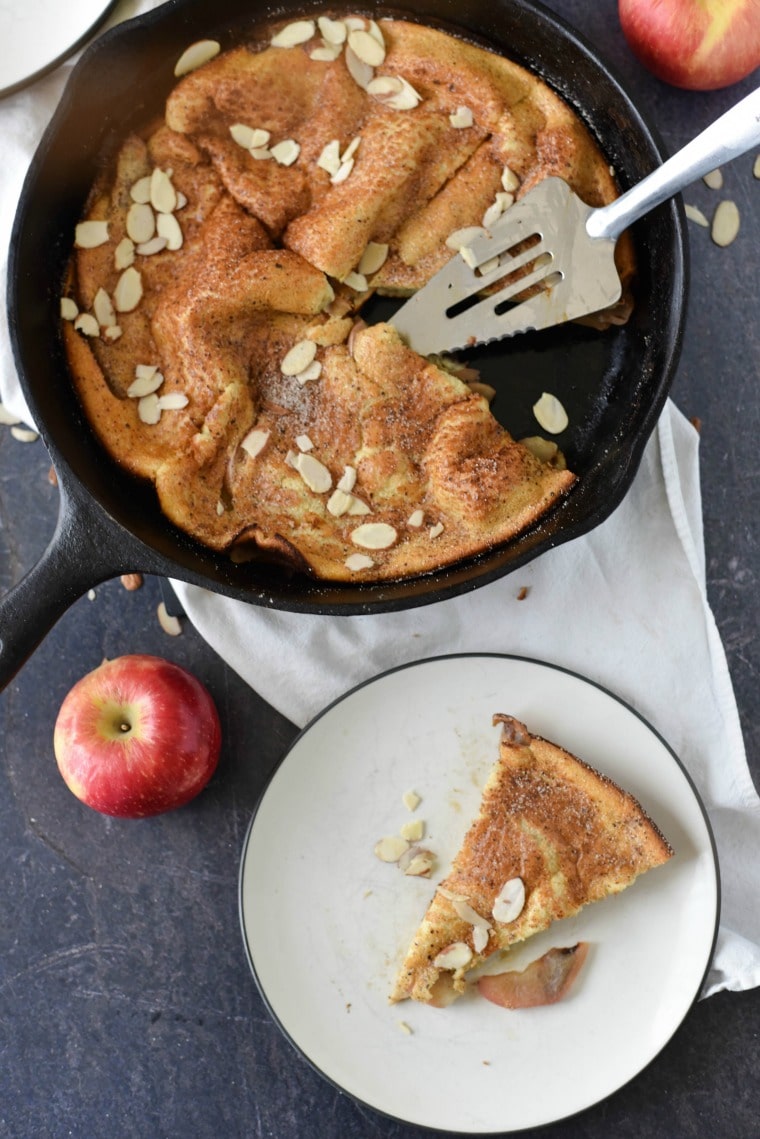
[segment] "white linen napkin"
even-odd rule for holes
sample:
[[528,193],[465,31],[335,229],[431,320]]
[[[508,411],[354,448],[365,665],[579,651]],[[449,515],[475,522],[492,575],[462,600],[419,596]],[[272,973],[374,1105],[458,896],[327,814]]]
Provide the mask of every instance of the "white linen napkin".
[[[458,652],[492,652],[522,655],[546,660],[589,677],[636,708],[670,744],[688,770],[705,803],[716,838],[722,877],[722,919],[716,951],[702,995],[760,986],[760,806],[747,765],[737,710],[723,648],[706,596],[697,434],[670,401],[649,444],[631,491],[616,512],[592,533],[547,553],[515,573],[461,597],[399,613],[345,618],[307,616],[264,610],[177,581],[173,584],[190,620],[207,643],[265,699],[299,726],[304,724],[324,706],[364,679],[405,662]],[[69,64],[29,88],[0,102],[0,136],[4,141],[4,166],[0,194],[0,290],[4,292],[9,234],[23,177],[38,140],[63,89]],[[0,400],[29,423],[13,366],[7,332],[0,327]],[[111,22],[156,6],[156,0],[136,0],[121,4]]]

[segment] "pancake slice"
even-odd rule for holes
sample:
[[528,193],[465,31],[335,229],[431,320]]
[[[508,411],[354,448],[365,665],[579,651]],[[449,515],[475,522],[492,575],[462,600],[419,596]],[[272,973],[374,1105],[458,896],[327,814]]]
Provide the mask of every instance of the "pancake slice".
[[640,874],[666,862],[674,851],[634,797],[564,749],[533,734],[517,719],[499,714],[493,720],[503,725],[499,757],[486,782],[478,815],[468,830],[449,874],[439,885],[398,972],[390,999],[393,1003],[407,998],[438,1005],[466,990],[466,975],[493,954],[546,929],[555,921],[572,916],[584,906],[626,889]]

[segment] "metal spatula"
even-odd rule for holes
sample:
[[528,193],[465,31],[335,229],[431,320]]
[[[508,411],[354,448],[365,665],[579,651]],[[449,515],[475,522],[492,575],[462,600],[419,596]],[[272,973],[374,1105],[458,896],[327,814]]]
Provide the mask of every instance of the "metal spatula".
[[[614,260],[615,243],[622,232],[635,221],[698,178],[760,144],[760,88],[729,110],[684,148],[610,205],[595,209],[582,202],[561,178],[548,177],[503,213],[496,222],[451,259],[431,280],[396,312],[391,322],[412,347],[423,355],[470,347],[522,332],[546,328],[608,308],[620,298],[621,286]],[[483,297],[483,290],[520,269],[519,276]],[[542,287],[535,296],[515,303],[514,298],[536,284]],[[531,246],[514,251],[530,238]]]

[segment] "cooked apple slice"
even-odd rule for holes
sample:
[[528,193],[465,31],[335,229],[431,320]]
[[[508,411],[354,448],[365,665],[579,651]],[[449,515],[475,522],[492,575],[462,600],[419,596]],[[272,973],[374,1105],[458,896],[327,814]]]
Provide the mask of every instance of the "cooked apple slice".
[[569,992],[582,967],[588,953],[589,943],[579,942],[572,947],[554,948],[528,965],[523,971],[511,971],[482,977],[478,982],[479,993],[494,1004],[511,1009],[528,1008],[556,1003]]

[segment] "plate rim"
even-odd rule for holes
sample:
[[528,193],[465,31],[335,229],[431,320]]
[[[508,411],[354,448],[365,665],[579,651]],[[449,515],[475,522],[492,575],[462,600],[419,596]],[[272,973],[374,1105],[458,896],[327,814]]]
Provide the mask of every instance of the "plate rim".
[[64,49],[32,72],[6,86],[0,85],[0,100],[12,95],[33,84],[46,75],[55,70],[89,41],[103,24],[118,4],[119,0],[103,0],[101,10],[94,20],[72,41],[68,41]]
[[395,673],[436,663],[467,659],[492,659],[534,665],[574,678],[610,698],[642,723],[664,747],[684,777],[701,814],[709,842],[715,885],[715,909],[712,934],[704,968],[693,997],[656,1052],[628,1078],[597,1099],[573,1111],[522,1127],[492,1130],[473,1130],[460,1133],[484,1138],[520,1134],[575,1118],[607,1101],[643,1074],[659,1057],[682,1026],[698,999],[713,960],[720,927],[722,889],[719,858],[714,832],[704,801],[691,775],[678,755],[658,729],[635,707],[607,687],[572,668],[539,658],[521,654],[468,651],[420,658],[393,666],[359,682],[324,706],[297,732],[271,770],[254,806],[243,840],[238,870],[238,916],[246,959],[257,990],[269,1015],[285,1040],[320,1078],[357,1105],[395,1123],[415,1127],[436,1135],[461,1134],[429,1123],[412,1121],[367,1101],[357,1094],[343,1087],[337,1079],[327,1073],[305,1052],[279,1018],[258,975],[246,928],[244,906],[244,886],[248,851],[256,820],[272,783],[293,750],[317,722],[361,690]]

